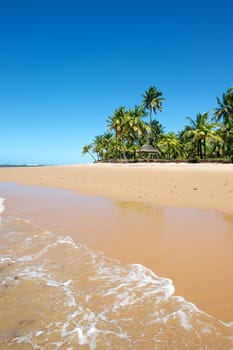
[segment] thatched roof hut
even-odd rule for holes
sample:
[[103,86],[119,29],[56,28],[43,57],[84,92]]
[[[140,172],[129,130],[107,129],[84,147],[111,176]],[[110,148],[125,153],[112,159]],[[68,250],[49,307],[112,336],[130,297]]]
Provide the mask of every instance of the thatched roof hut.
[[148,144],[144,144],[140,149],[139,152],[142,153],[153,153],[160,154],[160,152],[158,148],[153,147],[153,146]]

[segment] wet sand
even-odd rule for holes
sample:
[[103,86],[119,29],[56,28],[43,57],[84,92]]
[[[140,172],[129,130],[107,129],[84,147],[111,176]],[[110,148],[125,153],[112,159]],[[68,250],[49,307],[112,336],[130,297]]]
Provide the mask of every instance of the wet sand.
[[0,168],[0,181],[17,182],[23,184],[61,188],[74,190],[82,194],[87,194],[101,196],[112,199],[127,201],[151,202],[163,206],[184,207],[223,211],[225,213],[233,214],[233,164],[189,164],[185,163],[171,164],[133,164],[129,165],[115,164],[102,164],[97,164],[78,165],[68,166],[58,166],[10,168]]
[[[101,165],[97,164],[74,166],[30,168],[0,168],[0,180],[42,186],[72,189],[80,193],[96,195],[114,199],[114,210],[109,201],[103,203],[97,198],[85,199],[88,203],[80,208],[72,196],[60,208],[54,195],[47,202],[46,210],[40,210],[42,203],[31,198],[31,204],[27,210],[45,225],[55,225],[57,229],[70,232],[76,241],[87,244],[90,248],[104,251],[107,256],[115,257],[126,263],[140,263],[150,268],[158,275],[170,278],[174,281],[176,293],[195,303],[199,308],[225,321],[232,321],[233,317],[233,256],[232,252],[233,242],[233,165],[155,165],[143,166]],[[20,205],[27,207],[26,202],[21,201]],[[81,233],[77,234],[77,222]],[[36,209],[33,212],[33,202]],[[51,222],[51,212],[54,214]],[[77,209],[80,213],[77,218]]]

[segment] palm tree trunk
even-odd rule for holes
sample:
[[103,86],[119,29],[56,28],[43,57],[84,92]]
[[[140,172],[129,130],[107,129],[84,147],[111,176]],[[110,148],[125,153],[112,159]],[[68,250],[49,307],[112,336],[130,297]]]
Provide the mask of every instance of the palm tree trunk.
[[151,144],[152,142],[152,108],[150,108],[150,132],[149,139],[148,142],[149,140],[148,144]]
[[122,138],[122,147],[123,159],[126,159],[126,155],[125,148],[124,138]]
[[199,153],[201,160],[203,158],[202,149],[202,144],[200,139],[199,144],[199,151],[200,155]]
[[116,136],[115,134],[116,142],[116,158],[118,158],[118,138],[117,129],[116,131]]
[[204,153],[204,157],[206,160],[206,138],[203,139]]
[[202,141],[198,140],[198,155],[201,159],[201,142]]
[[230,155],[231,145],[231,139],[229,136],[227,139],[227,154]]
[[92,158],[96,163],[96,159],[91,152],[88,151],[88,153]]

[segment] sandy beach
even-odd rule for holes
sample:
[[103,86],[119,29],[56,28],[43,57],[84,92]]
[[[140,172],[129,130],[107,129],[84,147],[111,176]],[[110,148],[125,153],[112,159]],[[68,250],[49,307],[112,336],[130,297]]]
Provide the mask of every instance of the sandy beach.
[[[200,308],[224,321],[232,321],[233,313],[233,276],[232,272],[233,260],[233,164],[130,164],[89,164],[83,165],[32,167],[0,168],[0,182],[15,182],[20,184],[71,190],[80,194],[87,195],[105,197],[115,202],[119,209],[118,213],[114,218],[109,215],[104,216],[97,207],[91,214],[83,209],[82,220],[83,235],[78,237],[72,222],[71,213],[63,214],[70,223],[69,231],[77,241],[87,244],[90,248],[103,251],[108,256],[120,259],[124,263],[140,263],[148,267],[160,276],[164,276],[172,279],[176,288],[176,293],[195,303]],[[90,220],[90,215],[96,228],[90,232],[84,227]],[[159,235],[154,235],[155,228]]]
[[167,206],[196,208],[210,210],[215,210],[230,214],[233,214],[233,164],[179,164],[134,164],[130,165],[114,164],[94,164],[82,165],[60,166],[9,168],[0,168],[0,181],[14,182],[31,185],[61,188],[73,190],[83,194],[95,195],[117,200],[129,201],[152,202],[160,206]]

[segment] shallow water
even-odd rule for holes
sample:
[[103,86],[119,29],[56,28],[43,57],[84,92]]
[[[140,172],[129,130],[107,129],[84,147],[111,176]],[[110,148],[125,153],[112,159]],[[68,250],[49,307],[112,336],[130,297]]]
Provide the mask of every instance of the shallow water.
[[[0,223],[0,349],[7,349],[132,349],[136,350],[161,349],[189,349],[228,350],[233,349],[233,324],[222,322],[200,310],[192,303],[187,302],[183,297],[174,295],[174,285],[170,278],[159,278],[148,268],[138,263],[130,264],[108,257],[104,253],[79,243],[64,230],[69,226],[60,227],[64,218],[54,216],[54,230],[48,229],[45,213],[41,209],[41,219],[35,211],[41,201],[39,189],[24,188],[24,196],[14,196],[18,186],[6,185],[2,192],[10,196],[0,205],[2,219]],[[113,216],[114,211],[106,201],[80,197],[81,206],[88,206],[90,214],[92,204],[98,204],[97,215],[105,209],[105,215]],[[44,207],[47,215],[55,212],[48,197]],[[38,195],[39,202],[33,207],[30,197],[35,199]],[[92,227],[91,216],[86,226]],[[81,207],[76,217],[82,212]],[[77,230],[83,230],[80,225]],[[56,196],[56,190],[52,197]]]

